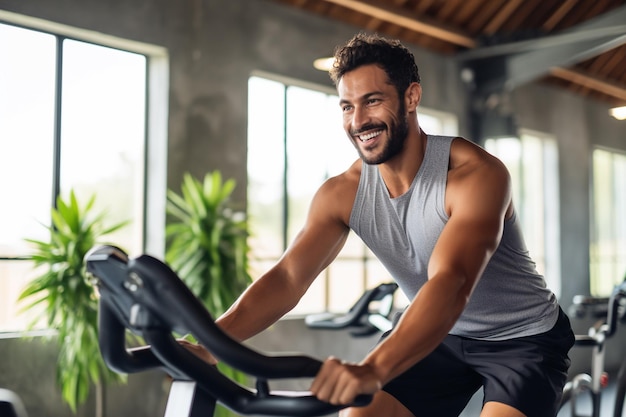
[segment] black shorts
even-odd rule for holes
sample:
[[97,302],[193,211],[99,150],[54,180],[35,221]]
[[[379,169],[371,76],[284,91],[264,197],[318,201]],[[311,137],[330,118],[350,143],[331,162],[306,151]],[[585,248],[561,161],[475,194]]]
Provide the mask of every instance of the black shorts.
[[383,389],[395,397],[417,417],[455,417],[460,414],[476,391],[482,386],[484,394],[483,404],[490,401],[500,402],[514,407],[529,417],[554,417],[557,413],[570,362],[568,352],[575,342],[568,317],[560,310],[559,318],[551,330],[542,334],[502,341],[485,341],[449,335],[437,349],[413,367],[386,385]]

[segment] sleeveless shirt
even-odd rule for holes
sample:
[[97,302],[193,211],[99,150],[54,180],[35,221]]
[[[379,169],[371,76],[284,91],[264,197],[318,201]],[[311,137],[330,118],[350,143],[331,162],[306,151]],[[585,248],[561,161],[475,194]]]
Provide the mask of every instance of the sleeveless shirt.
[[[411,301],[428,278],[427,269],[430,256],[448,218],[445,208],[445,196],[451,145],[454,137],[428,135],[424,159],[408,191],[397,198],[391,198],[376,165],[362,164],[362,171],[349,223],[350,228],[363,240],[385,267],[407,297]],[[501,340],[537,334],[550,330],[557,321],[559,307],[555,296],[547,287],[543,276],[538,273],[525,245],[518,219],[515,213],[505,221],[501,241],[480,278],[462,314],[450,332],[455,335],[484,340]]]

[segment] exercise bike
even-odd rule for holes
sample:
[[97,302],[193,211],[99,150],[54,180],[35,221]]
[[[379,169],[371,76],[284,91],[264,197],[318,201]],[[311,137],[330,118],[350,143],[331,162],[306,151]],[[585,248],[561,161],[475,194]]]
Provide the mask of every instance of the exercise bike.
[[316,329],[338,330],[343,329],[350,329],[350,334],[354,337],[366,337],[381,332],[386,332],[392,328],[392,320],[391,316],[393,312],[394,302],[394,294],[398,287],[397,283],[383,283],[373,288],[366,290],[345,314],[338,314],[329,312],[310,314],[305,317],[305,323],[309,328]]
[[[578,296],[574,297],[572,307],[569,312],[569,316],[580,318],[590,315],[598,320],[590,328],[587,335],[576,335],[575,347],[584,347],[591,348],[591,366],[590,373],[580,373],[570,379],[564,389],[559,416],[569,408],[569,417],[601,417],[601,402],[603,390],[608,385],[608,378],[605,367],[606,341],[616,334],[618,323],[626,323],[626,278],[620,285],[616,286],[610,297],[600,297]],[[617,376],[615,398],[612,417],[622,417],[626,395],[626,355],[622,361]],[[591,414],[582,414],[579,399],[584,397],[586,392],[591,400]]]
[[[135,373],[157,368],[164,370],[173,379],[166,406],[165,417],[212,417],[217,402],[241,415],[269,416],[297,416],[310,417],[330,415],[347,406],[365,406],[371,402],[372,395],[359,395],[352,404],[338,406],[320,401],[309,392],[300,391],[279,392],[270,390],[269,380],[308,378],[315,377],[323,362],[304,355],[270,356],[245,346],[231,338],[216,325],[211,315],[174,272],[163,262],[146,254],[132,258],[115,246],[106,245],[93,248],[85,258],[88,273],[92,276],[99,296],[99,345],[104,361],[112,370],[122,373]],[[220,372],[217,368],[203,361],[178,343],[174,335],[191,334],[220,360],[256,380],[256,388],[252,389],[237,383]],[[148,345],[134,348],[126,347],[126,331],[131,331],[145,340]]]

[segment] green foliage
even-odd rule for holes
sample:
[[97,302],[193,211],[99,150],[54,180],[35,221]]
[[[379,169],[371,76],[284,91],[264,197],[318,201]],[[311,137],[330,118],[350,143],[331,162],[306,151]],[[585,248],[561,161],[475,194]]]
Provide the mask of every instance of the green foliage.
[[[167,212],[172,220],[167,226],[166,231],[168,242],[165,258],[167,263],[181,278],[196,296],[202,301],[214,318],[222,314],[236,299],[251,282],[248,267],[248,256],[249,248],[247,243],[248,229],[244,214],[233,210],[228,203],[235,186],[234,180],[223,181],[219,170],[205,175],[202,182],[185,173],[180,195],[168,190]],[[219,362],[218,367],[224,374],[241,383],[246,383],[245,375]],[[233,415],[229,411],[219,405],[214,415],[219,416]]]
[[165,257],[166,261],[199,299],[203,301],[209,311],[216,317],[222,314],[251,282],[248,266],[247,222],[243,213],[235,211],[228,205],[229,198],[235,186],[234,180],[223,181],[220,172],[207,173],[202,183],[185,173],[180,195],[168,190],[167,212],[174,220],[167,225],[166,232],[168,246]]
[[57,380],[61,387],[63,397],[73,411],[87,399],[91,383],[99,384],[103,382],[123,380],[123,377],[109,370],[104,363],[99,352],[97,324],[97,300],[85,269],[84,258],[88,251],[97,244],[100,237],[122,228],[126,223],[120,223],[106,229],[103,225],[103,214],[92,216],[91,212],[95,199],[94,195],[84,207],[80,206],[72,190],[66,203],[59,195],[57,199],[57,208],[51,211],[52,225],[47,227],[50,237],[48,241],[25,239],[34,246],[33,254],[28,257],[42,273],[28,283],[18,299],[27,301],[26,310],[43,304],[43,313],[49,327],[58,331],[58,340],[60,347],[57,369]]

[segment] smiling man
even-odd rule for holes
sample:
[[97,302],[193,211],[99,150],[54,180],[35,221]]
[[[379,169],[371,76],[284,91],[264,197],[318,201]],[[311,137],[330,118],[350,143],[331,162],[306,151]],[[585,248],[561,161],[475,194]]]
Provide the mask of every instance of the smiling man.
[[[360,236],[398,283],[411,302],[394,327],[360,363],[346,363],[332,357],[326,360],[310,389],[319,399],[338,404],[348,404],[359,394],[374,394],[373,402],[367,407],[345,409],[341,415],[355,417],[458,416],[477,389],[484,387],[484,405],[480,417],[555,417],[569,365],[568,353],[575,340],[569,322],[527,252],[511,197],[509,174],[502,163],[479,146],[461,137],[430,136],[419,127],[417,109],[423,92],[413,54],[398,42],[373,35],[359,34],[337,50],[331,76],[337,87],[345,132],[360,156],[345,172],[324,182],[313,199],[305,225],[276,265],[252,284],[218,321],[218,325],[239,341],[261,332],[294,307],[316,277],[331,263],[344,245],[350,229]],[[198,345],[190,347],[209,360],[214,359]]]

